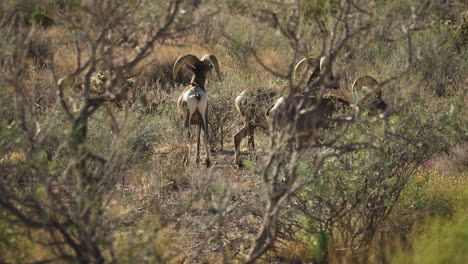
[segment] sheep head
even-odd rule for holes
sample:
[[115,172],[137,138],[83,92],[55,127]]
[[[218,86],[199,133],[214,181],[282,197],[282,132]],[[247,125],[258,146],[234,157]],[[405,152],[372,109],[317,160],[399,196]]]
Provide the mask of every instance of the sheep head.
[[175,80],[181,68],[184,66],[191,71],[194,75],[192,78],[192,82],[194,82],[202,86],[203,86],[206,79],[207,74],[211,71],[212,68],[215,68],[219,80],[221,80],[221,76],[218,61],[215,55],[209,54],[205,55],[201,60],[194,55],[190,54],[186,54],[179,57],[176,61],[173,68],[173,79]]
[[356,79],[353,84],[352,88],[352,92],[355,98],[359,100],[363,100],[365,107],[372,111],[385,111],[387,108],[387,104],[383,101],[382,96],[382,92],[380,84],[372,77],[368,75],[366,75]]
[[[312,57],[308,57],[310,58],[305,58],[298,62],[294,69],[293,76],[296,80],[298,78],[300,73],[304,72],[309,73],[311,69],[313,71],[309,78],[307,82],[307,86],[309,86],[322,74],[327,70],[326,68],[329,62],[326,57],[322,57],[320,60]],[[339,78],[333,76],[331,66],[330,64],[330,68],[327,72],[324,80],[324,84],[326,88],[333,89],[339,89],[340,87],[339,82]]]

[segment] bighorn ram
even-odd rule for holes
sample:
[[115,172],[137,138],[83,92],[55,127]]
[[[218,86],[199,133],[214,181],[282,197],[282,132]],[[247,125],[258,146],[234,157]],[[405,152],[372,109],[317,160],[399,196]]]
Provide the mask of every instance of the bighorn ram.
[[[274,105],[270,107],[266,113],[266,117],[272,126],[274,130],[282,132],[289,131],[293,133],[296,147],[300,148],[306,142],[312,139],[316,139],[317,131],[320,128],[326,127],[329,122],[329,116],[339,111],[347,110],[352,102],[348,100],[332,95],[325,97],[320,97],[300,95],[295,95],[288,97],[281,97]],[[388,107],[381,97],[381,92],[378,82],[370,76],[364,76],[357,78],[353,84],[352,91],[358,96],[365,86],[369,89],[368,95],[373,95],[374,98],[370,101],[365,102],[362,107],[372,112],[383,111]]]
[[[188,138],[191,139],[191,125],[198,125],[196,163],[199,164],[200,160],[200,130],[203,129],[204,135],[204,144],[207,155],[206,162],[206,166],[209,167],[211,163],[209,149],[207,145],[208,129],[208,98],[205,91],[205,82],[208,74],[214,66],[220,81],[221,79],[221,75],[217,58],[213,55],[206,55],[200,60],[195,55],[187,54],[178,58],[174,65],[173,72],[173,79],[175,80],[181,68],[184,66],[192,72],[193,76],[189,85],[187,85],[182,93],[179,97],[177,103],[177,107],[182,119],[184,120],[184,126],[188,131]],[[184,161],[187,165],[189,160],[190,146],[188,147]]]
[[[243,165],[240,159],[240,146],[242,139],[248,136],[248,143],[249,151],[255,150],[254,135],[254,131],[256,127],[265,127],[266,120],[264,115],[265,103],[272,100],[276,94],[275,92],[265,92],[252,89],[246,89],[236,98],[235,103],[237,109],[241,116],[244,125],[242,129],[236,133],[234,137],[235,155],[235,163],[241,168]],[[325,63],[328,63],[326,57],[322,57],[320,60],[313,58],[305,58],[298,62],[294,68],[293,77],[296,79],[301,78],[299,75],[313,71],[309,77],[307,82],[307,86],[309,89],[309,93],[313,94],[317,93],[317,87],[314,87],[317,80],[322,73],[323,77],[323,82],[325,87],[331,89],[339,89],[339,80],[331,74],[331,67],[326,74],[321,72],[325,70]]]

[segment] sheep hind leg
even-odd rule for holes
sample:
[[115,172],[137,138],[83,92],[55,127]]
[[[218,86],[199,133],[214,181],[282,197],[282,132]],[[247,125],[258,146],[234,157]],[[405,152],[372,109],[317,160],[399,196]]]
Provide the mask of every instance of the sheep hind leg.
[[199,165],[200,161],[200,142],[201,126],[203,125],[199,124],[197,126],[197,147],[196,160],[196,164]]
[[239,132],[238,131],[234,137],[235,153],[235,162],[236,164],[239,168],[244,167],[240,158],[240,146],[242,139],[246,137],[247,135],[247,128],[244,126]]
[[189,161],[191,146],[190,147],[191,131],[190,122],[191,122],[190,118],[190,114],[188,110],[187,110],[185,114],[184,122],[184,126],[187,132],[187,137],[185,137],[185,143],[186,147],[185,153],[183,158],[183,162],[184,166],[188,166],[189,165]]
[[189,132],[187,132],[188,134],[186,138],[185,136],[185,149],[183,159],[183,163],[186,168],[189,164],[190,150],[191,148],[190,143],[190,139]]
[[191,124],[191,118],[189,110],[186,110],[185,117],[184,127],[187,129],[188,133],[188,137],[190,140],[191,136],[191,127],[190,122]]
[[255,150],[254,134],[254,131],[252,131],[248,133],[248,144],[249,150]]
[[207,111],[205,115],[206,119],[202,117],[202,124],[199,125],[202,127],[204,134],[204,145],[206,152],[207,157],[206,158],[206,165],[208,169],[211,165],[210,154],[210,149],[208,145],[208,128]]

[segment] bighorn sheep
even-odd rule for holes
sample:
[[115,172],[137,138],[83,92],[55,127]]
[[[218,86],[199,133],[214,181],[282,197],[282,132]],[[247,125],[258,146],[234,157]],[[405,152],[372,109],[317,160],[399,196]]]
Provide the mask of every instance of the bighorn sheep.
[[242,129],[236,133],[234,137],[235,153],[235,163],[241,168],[243,165],[240,159],[240,146],[242,139],[248,136],[248,143],[249,151],[255,150],[254,131],[256,127],[268,128],[268,124],[264,116],[264,109],[266,109],[277,93],[273,91],[265,91],[250,89],[245,89],[240,95],[236,97],[235,104],[236,108],[240,114],[244,125]]
[[355,98],[355,100],[362,101],[363,107],[373,113],[379,111],[384,112],[387,108],[387,104],[383,101],[382,97],[382,93],[380,85],[374,78],[368,75],[366,75],[356,79],[353,83],[352,88],[352,92]]
[[[254,131],[256,127],[264,127],[265,120],[264,109],[267,108],[261,104],[272,100],[276,94],[275,92],[262,92],[252,89],[246,89],[236,98],[235,103],[237,109],[241,116],[244,125],[242,129],[236,133],[234,137],[235,155],[235,163],[241,168],[243,165],[240,158],[240,146],[242,139],[248,136],[248,143],[249,151],[255,150],[254,135]],[[294,68],[293,77],[294,79],[298,79],[300,74],[309,73],[309,70],[313,70],[312,74],[308,77],[307,86],[310,89],[309,93],[317,94],[317,88],[313,87],[317,79],[325,69],[325,63],[329,63],[328,62],[325,56],[320,59],[310,58],[305,58],[298,62]],[[325,87],[331,89],[339,89],[339,82],[338,78],[334,77],[330,68],[328,72],[323,74],[324,76],[323,82]]]
[[[270,107],[266,113],[266,117],[272,126],[274,130],[281,132],[286,131],[292,131],[296,147],[302,147],[303,143],[316,138],[318,128],[326,128],[329,123],[329,116],[339,111],[344,111],[348,109],[352,102],[334,95],[324,97],[320,97],[300,95],[294,95],[289,97],[281,97],[275,104]],[[355,80],[352,87],[353,92],[358,96],[365,86],[371,90],[367,94],[374,95],[372,101],[365,102],[362,107],[372,112],[381,111],[385,111],[387,107],[386,103],[381,99],[381,92],[378,82],[370,76],[363,76]]]
[[[187,54],[179,57],[174,65],[173,72],[173,79],[175,80],[181,68],[184,66],[194,73],[190,84],[186,86],[182,93],[177,100],[177,107],[182,119],[184,120],[184,126],[188,131],[188,138],[191,139],[191,125],[198,125],[196,163],[199,164],[200,160],[200,130],[203,129],[204,135],[204,143],[207,157],[206,160],[206,166],[209,167],[211,163],[209,149],[207,145],[208,129],[208,98],[205,91],[205,82],[208,74],[214,66],[220,81],[221,79],[221,75],[217,58],[213,55],[206,55],[200,60],[195,55]],[[189,160],[190,146],[188,146],[184,163],[187,165]]]
[[266,113],[266,117],[272,126],[273,130],[280,131],[278,132],[291,131],[294,135],[295,146],[299,148],[306,142],[316,138],[316,133],[319,128],[326,126],[328,118],[333,114],[341,110],[345,110],[350,106],[350,101],[333,95],[325,97],[306,96],[301,94],[297,94],[290,97],[281,97]]

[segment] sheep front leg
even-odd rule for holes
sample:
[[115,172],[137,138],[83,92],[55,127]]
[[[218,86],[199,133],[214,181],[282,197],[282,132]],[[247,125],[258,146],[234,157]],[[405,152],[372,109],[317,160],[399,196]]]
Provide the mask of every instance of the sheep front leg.
[[255,127],[253,124],[249,124],[247,128],[249,153],[249,158],[253,160],[256,157],[255,152],[255,142],[254,137]]

